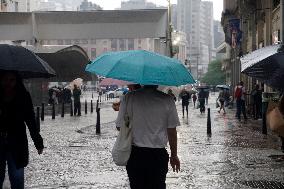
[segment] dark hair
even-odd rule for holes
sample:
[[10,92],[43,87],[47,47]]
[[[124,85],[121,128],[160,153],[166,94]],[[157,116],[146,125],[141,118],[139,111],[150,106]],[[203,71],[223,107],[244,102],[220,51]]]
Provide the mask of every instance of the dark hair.
[[[25,92],[27,92],[27,91],[24,85],[23,80],[21,76],[18,72],[14,71],[1,71],[0,73],[1,77],[0,75],[0,81],[5,74],[11,74],[15,75],[16,79],[16,87],[15,85],[16,94],[21,94]],[[0,96],[1,98],[4,94],[4,89],[2,89],[1,85],[0,88]]]

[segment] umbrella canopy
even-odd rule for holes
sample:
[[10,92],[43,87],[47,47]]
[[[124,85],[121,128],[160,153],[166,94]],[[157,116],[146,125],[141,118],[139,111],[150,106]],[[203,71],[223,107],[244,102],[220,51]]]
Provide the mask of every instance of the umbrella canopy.
[[248,54],[241,58],[242,68],[242,73],[244,73],[261,81],[274,88],[283,89],[284,89],[284,82],[282,82],[284,79],[284,50],[283,45],[277,44],[279,45],[274,45],[266,47],[256,50],[251,53]]
[[215,87],[221,89],[225,89],[229,90],[231,88],[229,86],[225,85],[218,85]]
[[127,81],[144,85],[155,85],[176,86],[193,83],[195,83],[195,81],[188,70],[187,70],[183,64],[176,59],[171,58],[151,52],[143,50],[135,50],[131,51],[111,52],[102,55],[97,58],[90,64],[86,66],[86,71],[100,75],[105,77],[117,79]]
[[113,85],[122,86],[132,84],[132,83],[120,80],[110,78],[106,78],[102,80],[99,84],[99,85],[104,86],[108,86]]
[[211,87],[207,86],[198,86],[195,88],[200,89],[209,89]]
[[55,71],[43,60],[36,55],[31,51],[21,46],[16,46],[4,44],[0,44],[0,71],[15,71],[19,72],[22,77],[25,78],[47,78],[55,76]]

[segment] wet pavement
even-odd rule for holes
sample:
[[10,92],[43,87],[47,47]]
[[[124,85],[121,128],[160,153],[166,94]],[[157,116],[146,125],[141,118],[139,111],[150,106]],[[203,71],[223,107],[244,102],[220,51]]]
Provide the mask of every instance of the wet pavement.
[[[191,103],[189,110],[189,118],[182,118],[181,104],[177,103],[180,120],[182,124],[178,129],[178,152],[181,162],[181,173],[173,173],[170,168],[167,178],[167,189],[184,189],[188,188],[197,189],[212,189],[223,188],[227,189],[238,188],[272,188],[272,184],[281,186],[284,181],[283,175],[284,171],[284,162],[279,162],[274,158],[281,154],[279,137],[269,132],[267,136],[261,133],[261,121],[250,120],[246,123],[236,121],[234,110],[228,110],[227,115],[219,114],[215,106],[216,96],[211,96],[209,103],[211,110],[212,136],[207,136],[207,115],[200,115],[199,110],[193,108]],[[96,135],[95,129],[96,119],[96,113],[85,115],[82,111],[82,116],[76,117],[65,116],[65,118],[57,117],[53,121],[49,115],[41,125],[41,132],[45,142],[46,148],[43,155],[39,156],[30,141],[30,163],[26,169],[26,188],[101,188],[118,189],[129,188],[127,176],[125,168],[116,166],[112,161],[111,152],[117,133],[114,122],[117,113],[112,110],[110,102],[103,102],[101,112],[101,135]]]

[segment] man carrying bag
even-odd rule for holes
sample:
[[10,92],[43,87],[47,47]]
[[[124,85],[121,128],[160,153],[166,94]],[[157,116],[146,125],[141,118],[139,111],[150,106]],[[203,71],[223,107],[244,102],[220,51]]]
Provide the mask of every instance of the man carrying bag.
[[[166,185],[165,181],[168,170],[168,164],[169,160],[174,172],[175,170],[177,173],[180,169],[180,162],[177,153],[177,138],[176,127],[180,125],[178,116],[174,100],[172,97],[157,90],[157,86],[144,86],[144,88],[138,90],[133,93],[129,93],[125,95],[126,100],[123,100],[121,104],[118,117],[116,123],[118,127],[124,127],[127,125],[125,121],[129,120],[129,124],[131,129],[132,142],[131,143],[131,154],[126,164],[126,168],[130,183],[131,189],[165,189]],[[166,149],[168,141],[169,142],[171,154],[170,159]],[[125,116],[129,117],[127,120]]]

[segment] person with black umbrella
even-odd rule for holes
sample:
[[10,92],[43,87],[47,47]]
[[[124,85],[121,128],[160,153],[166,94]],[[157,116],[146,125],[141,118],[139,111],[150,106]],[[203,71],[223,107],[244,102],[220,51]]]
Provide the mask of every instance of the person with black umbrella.
[[28,129],[31,137],[37,150],[38,154],[42,154],[44,148],[43,141],[36,123],[34,110],[30,94],[26,89],[19,74],[14,71],[2,71],[0,75],[0,188],[2,188],[5,176],[6,163],[8,166],[8,173],[12,189],[24,189],[24,167],[27,166],[29,157],[28,146],[28,141],[26,131],[26,125]]
[[188,118],[188,111],[189,101],[191,97],[191,96],[188,91],[185,90],[187,89],[183,89],[181,93],[180,92],[180,97],[182,100],[182,108],[183,118],[184,116],[184,111],[186,108],[186,112]]

